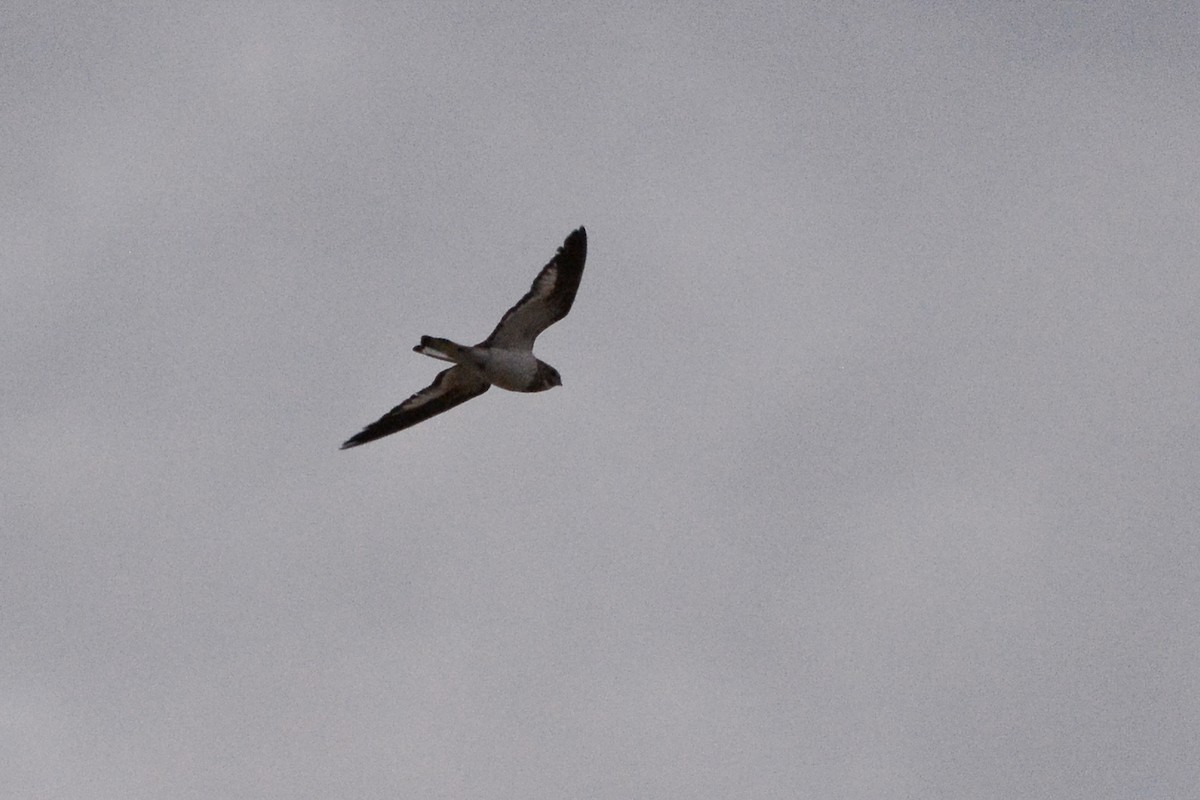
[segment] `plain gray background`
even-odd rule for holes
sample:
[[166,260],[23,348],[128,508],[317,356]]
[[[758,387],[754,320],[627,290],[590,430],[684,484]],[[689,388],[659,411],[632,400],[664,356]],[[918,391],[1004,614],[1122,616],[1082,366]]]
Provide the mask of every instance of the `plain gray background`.
[[[0,10],[2,581],[0,600],[0,795],[16,798],[1185,798],[1200,784],[1199,316],[1200,18],[1193,2],[840,3],[34,3]],[[530,397],[496,391],[406,432],[346,453],[339,443],[431,379],[439,364],[409,351],[421,334],[483,339],[574,226],[589,227],[590,258],[574,311],[537,343],[566,386]]]

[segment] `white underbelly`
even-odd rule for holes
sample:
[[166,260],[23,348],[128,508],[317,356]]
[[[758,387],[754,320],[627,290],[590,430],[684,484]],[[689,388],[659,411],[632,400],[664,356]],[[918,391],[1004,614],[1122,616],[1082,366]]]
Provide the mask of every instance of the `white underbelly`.
[[537,360],[530,351],[517,351],[491,348],[487,352],[482,365],[484,374],[491,383],[501,388],[516,391],[525,391],[534,380],[538,367]]

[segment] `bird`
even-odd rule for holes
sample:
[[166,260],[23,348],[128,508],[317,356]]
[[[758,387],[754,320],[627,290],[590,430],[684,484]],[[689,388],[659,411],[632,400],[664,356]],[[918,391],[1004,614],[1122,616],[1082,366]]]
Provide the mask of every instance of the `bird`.
[[581,226],[569,234],[552,259],[541,269],[528,292],[506,312],[490,335],[475,346],[464,346],[444,338],[423,336],[413,350],[429,357],[455,364],[436,375],[431,384],[408,398],[343,443],[340,449],[353,448],[403,430],[433,417],[484,393],[493,385],[514,392],[540,392],[562,385],[561,376],[555,368],[535,357],[532,350],[536,338],[549,326],[565,317],[571,308],[581,281],[587,250],[586,229]]

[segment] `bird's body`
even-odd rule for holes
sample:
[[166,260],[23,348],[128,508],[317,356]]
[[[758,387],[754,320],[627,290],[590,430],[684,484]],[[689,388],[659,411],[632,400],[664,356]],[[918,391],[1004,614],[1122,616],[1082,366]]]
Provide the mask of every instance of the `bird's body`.
[[512,348],[473,346],[462,346],[448,340],[425,336],[414,350],[437,359],[453,362],[475,373],[492,385],[514,392],[534,392],[543,391],[557,385],[544,379],[543,375],[546,369],[554,369],[536,358],[531,351]]
[[439,373],[432,384],[409,398],[343,444],[342,449],[354,447],[409,427],[481,394],[493,385],[513,392],[540,392],[563,384],[556,369],[536,358],[532,351],[534,340],[544,329],[567,315],[579,286],[586,257],[586,230],[581,227],[569,235],[554,257],[540,272],[528,293],[506,313],[488,338],[474,346],[464,346],[443,338],[423,336],[415,351],[456,365]]

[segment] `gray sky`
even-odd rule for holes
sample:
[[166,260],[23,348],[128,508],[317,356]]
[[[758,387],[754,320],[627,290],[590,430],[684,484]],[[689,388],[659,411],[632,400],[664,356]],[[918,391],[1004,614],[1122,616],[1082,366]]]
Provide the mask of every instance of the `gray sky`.
[[[1196,398],[1200,380],[1200,13],[1193,3],[814,3],[694,4],[11,3],[0,10],[1,463],[0,760],[5,798],[72,798],[1184,798],[1200,784],[1200,442]],[[566,386],[529,397],[496,391],[413,429],[347,453],[338,444],[432,378],[439,365],[410,351],[421,334],[480,340],[577,224],[589,227],[589,263],[574,310],[537,343]]]

